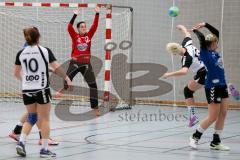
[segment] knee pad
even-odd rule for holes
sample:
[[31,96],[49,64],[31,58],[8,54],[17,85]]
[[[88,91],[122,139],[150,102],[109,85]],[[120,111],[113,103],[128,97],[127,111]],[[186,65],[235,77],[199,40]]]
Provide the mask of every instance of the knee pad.
[[194,91],[191,91],[188,87],[187,85],[184,89],[184,93],[185,99],[192,98],[193,98]]
[[27,120],[33,127],[37,121],[38,117],[37,119],[37,113],[29,113],[28,116]]

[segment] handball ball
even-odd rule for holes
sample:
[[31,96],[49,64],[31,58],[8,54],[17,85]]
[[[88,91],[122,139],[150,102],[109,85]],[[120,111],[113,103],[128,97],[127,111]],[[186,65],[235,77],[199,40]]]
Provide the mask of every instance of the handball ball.
[[175,6],[171,6],[173,7],[170,7],[168,11],[168,15],[171,17],[175,17],[179,15],[179,8]]

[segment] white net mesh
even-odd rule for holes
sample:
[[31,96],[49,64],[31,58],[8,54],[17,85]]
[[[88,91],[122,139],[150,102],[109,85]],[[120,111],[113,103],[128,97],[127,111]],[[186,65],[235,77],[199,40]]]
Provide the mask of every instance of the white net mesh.
[[[23,47],[24,42],[23,31],[22,33],[23,28],[30,26],[36,26],[40,30],[41,36],[40,44],[43,46],[49,47],[53,52],[60,63],[65,65],[62,66],[67,70],[68,65],[67,61],[69,60],[71,52],[71,40],[67,30],[67,25],[72,17],[74,8],[55,8],[33,7],[0,7],[0,19],[1,23],[0,27],[1,59],[0,70],[0,74],[5,76],[0,77],[1,89],[0,87],[1,100],[12,101],[22,101],[19,95],[20,91],[20,82],[14,79],[13,72],[14,63],[17,52]],[[106,22],[106,8],[101,9],[98,28],[92,40],[92,44],[91,53],[92,57],[91,61],[97,82],[98,90],[102,91],[104,90],[105,54],[104,46],[106,42],[105,38]],[[112,15],[112,41],[118,45],[122,40],[130,40],[131,23],[130,22],[130,13],[129,9],[114,9]],[[93,22],[95,13],[94,8],[81,8],[80,15],[76,18],[74,28],[78,22],[83,20],[86,21],[88,30]],[[130,94],[126,88],[129,88],[129,83],[120,83],[121,87],[116,88],[115,86],[111,86],[112,90],[111,92],[119,98],[123,95],[129,96]],[[82,101],[88,101],[88,98],[82,98],[81,93],[77,94],[76,93],[65,96],[69,99],[74,100],[78,104]],[[88,87],[81,74],[78,74],[74,79],[74,85],[88,88]],[[130,49],[124,50],[120,50],[117,48],[112,52],[112,56],[121,53],[129,57],[130,53]],[[115,68],[119,75],[125,66],[126,65],[116,62],[120,68]],[[98,98],[102,98],[102,93],[100,93]]]

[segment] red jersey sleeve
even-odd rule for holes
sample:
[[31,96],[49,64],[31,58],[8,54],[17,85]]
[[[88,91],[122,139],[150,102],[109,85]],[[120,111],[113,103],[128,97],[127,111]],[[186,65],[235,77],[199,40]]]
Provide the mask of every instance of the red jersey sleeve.
[[72,24],[70,22],[68,25],[68,32],[72,39],[73,40],[76,36],[77,34],[74,29]]
[[91,39],[96,31],[98,26],[99,17],[99,13],[96,13],[95,16],[94,21],[88,33],[89,38]]

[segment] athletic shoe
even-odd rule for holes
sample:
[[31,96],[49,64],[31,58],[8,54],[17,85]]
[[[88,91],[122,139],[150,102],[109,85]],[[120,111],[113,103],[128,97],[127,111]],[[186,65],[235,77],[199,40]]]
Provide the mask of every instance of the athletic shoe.
[[231,149],[229,147],[224,145],[220,143],[216,145],[216,144],[211,143],[210,145],[210,149],[215,150],[225,151],[229,151]]
[[[59,141],[58,143],[57,141],[50,138],[48,140],[48,145],[59,145]],[[39,139],[39,140],[38,144],[41,145],[42,145],[42,139]]]
[[16,134],[13,132],[9,134],[9,137],[18,142],[19,140],[20,134]]
[[16,147],[17,154],[23,157],[26,157],[26,153],[24,144],[22,142],[18,142],[17,146]]
[[195,115],[191,115],[189,119],[189,122],[188,126],[191,127],[192,127],[199,122],[198,117]]
[[52,152],[49,150],[41,149],[40,152],[40,156],[41,158],[45,158],[56,157],[56,154]]
[[197,147],[199,139],[193,138],[192,136],[188,139],[190,140],[189,145],[192,149],[197,149]]

